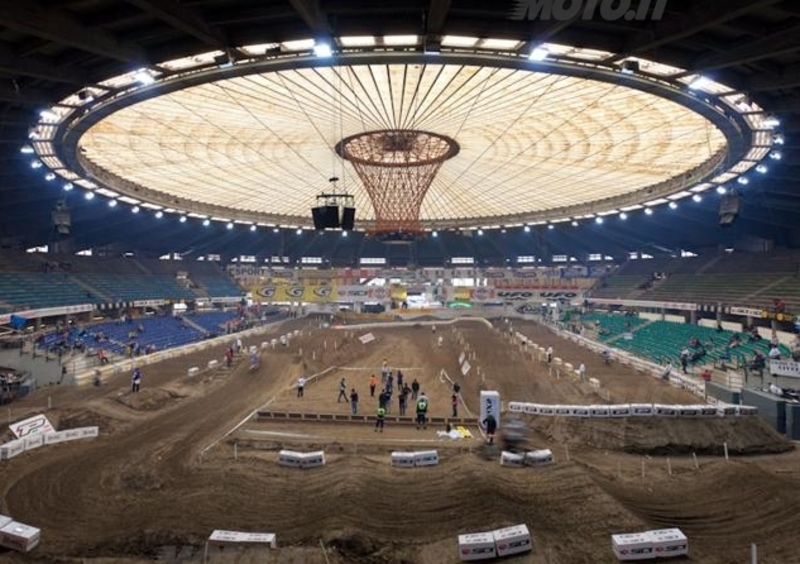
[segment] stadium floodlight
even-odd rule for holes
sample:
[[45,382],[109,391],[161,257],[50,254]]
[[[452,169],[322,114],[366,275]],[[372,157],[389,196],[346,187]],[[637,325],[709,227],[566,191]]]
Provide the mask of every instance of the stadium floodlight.
[[23,154],[30,154],[34,153],[34,150],[32,146],[28,145],[25,145],[21,147],[20,152]]
[[48,122],[54,122],[59,120],[60,116],[52,110],[47,109],[40,111],[40,117],[43,121]]
[[73,183],[69,182],[63,185],[63,190],[66,191],[71,191],[74,187]]
[[438,231],[433,231],[431,234],[431,236],[435,238],[438,237]]
[[132,213],[137,214],[140,210],[139,206],[135,206],[131,209]]
[[208,227],[210,224],[210,220],[207,218],[203,220],[202,225]]
[[55,180],[56,176],[55,173],[51,172],[48,172],[45,176],[45,180],[48,181],[50,181]]
[[179,219],[180,223],[185,223],[187,221],[187,217],[185,215],[181,215]]
[[555,226],[552,224],[548,224],[547,228],[550,230],[553,230]]
[[235,225],[231,222],[228,222],[226,227],[228,230],[232,230],[234,226]]
[[678,204],[675,202],[673,201],[669,203],[669,205],[670,209],[674,210],[678,208]]
[[749,184],[749,180],[748,178],[744,176],[741,176],[737,178],[737,182],[740,184],[745,185]]
[[85,198],[86,200],[90,200],[94,199],[95,195],[94,192],[89,191],[85,193]]
[[769,116],[764,119],[762,125],[768,128],[773,129],[780,126],[781,122],[777,117],[773,116]]
[[342,233],[342,237],[348,237],[348,231],[344,230],[340,233]]
[[546,48],[540,47],[536,47],[531,50],[529,56],[529,60],[538,62],[543,61],[548,57],[550,53]]
[[524,227],[524,231],[525,233],[529,233],[531,229],[529,225],[525,225]]
[[782,134],[777,134],[773,136],[773,143],[777,145],[784,145],[785,141],[785,136]]
[[328,58],[332,56],[332,49],[329,43],[324,42],[316,43],[314,44],[313,51],[316,56],[320,58]]
[[768,172],[768,168],[766,165],[760,164],[756,166],[756,171],[761,174],[766,174],[764,173]]
[[155,78],[148,70],[144,69],[139,69],[134,75],[135,80],[144,86],[150,85],[155,82]]
[[692,82],[688,84],[688,88],[694,90],[703,90],[711,84],[711,80],[699,74]]
[[646,215],[652,215],[653,213],[653,212],[652,208],[648,208],[650,207],[646,208],[645,209],[644,211]]
[[782,158],[782,153],[778,151],[774,151],[769,154],[770,158],[774,160],[781,160]]
[[163,212],[160,210],[154,214],[157,219],[161,219],[163,216]]
[[478,235],[483,235],[483,229],[478,229],[477,232]]
[[628,217],[626,212],[621,212],[619,215],[620,219],[622,220],[626,220],[627,218]]
[[[603,217],[599,217],[599,216],[595,218],[595,222],[598,224],[603,224],[604,220]],[[576,224],[576,222],[572,222],[575,224]]]
[[721,195],[723,195],[727,193],[727,190],[725,186],[719,186],[716,188],[716,192]]
[[692,199],[693,199],[693,201],[698,203],[702,202],[702,196],[699,194],[695,194]]
[[113,199],[109,201],[108,205],[112,208],[117,206],[118,201]]
[[40,168],[44,165],[40,162],[41,161],[35,160],[30,163],[31,168],[36,169]]
[[[571,223],[572,226],[574,227],[578,227],[579,225],[578,221],[574,220]],[[599,218],[597,219],[601,219],[603,218]]]
[[257,226],[254,224],[253,223],[250,227],[250,231],[253,232],[255,232],[257,230]]

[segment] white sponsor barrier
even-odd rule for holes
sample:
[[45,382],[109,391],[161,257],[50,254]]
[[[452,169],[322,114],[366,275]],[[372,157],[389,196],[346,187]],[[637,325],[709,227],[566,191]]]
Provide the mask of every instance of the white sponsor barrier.
[[359,341],[363,344],[367,344],[375,340],[375,337],[373,333],[368,333],[359,337]]
[[630,405],[626,404],[621,404],[617,405],[613,405],[609,406],[609,413],[610,417],[626,417],[630,416],[631,412]]
[[0,529],[9,523],[13,521],[10,517],[0,514]]
[[30,451],[45,445],[45,435],[36,434],[26,437],[25,439],[21,439],[24,443],[24,447],[25,451]]
[[17,456],[25,451],[25,439],[17,439],[19,440],[12,441],[1,446],[0,447],[0,460],[13,458]]
[[636,533],[632,534],[617,534],[611,536],[612,542],[612,548],[616,557],[622,561],[630,561],[651,559],[655,557],[652,537],[647,533]]
[[521,413],[525,412],[525,408],[526,404],[521,402],[509,402],[508,407],[509,411],[513,413]]
[[605,418],[610,417],[610,406],[606,405],[593,405],[589,407],[590,417]]
[[220,530],[214,530],[208,539],[208,543],[214,545],[237,544],[266,544],[273,548],[277,548],[276,535],[271,533],[254,533]]
[[553,408],[553,415],[560,416],[569,416],[573,407],[564,405],[554,405]]
[[541,411],[541,405],[537,404],[525,404],[524,408],[523,409],[526,414],[539,415]]
[[692,405],[684,405],[680,406],[677,406],[678,416],[681,417],[693,418],[700,417],[700,406]]
[[592,377],[588,379],[589,382],[591,387],[596,390],[599,390],[601,386],[599,379]]
[[737,414],[737,406],[729,404],[721,404],[716,407],[717,416],[721,417],[734,416]]
[[572,406],[570,409],[570,416],[577,417],[590,417],[590,410],[588,406]]
[[640,533],[612,535],[612,548],[616,557],[622,561],[648,560],[658,558],[670,558],[684,555],[688,555],[688,539],[678,528],[653,530]]
[[717,415],[717,406],[705,405],[700,405],[700,417],[713,417]]
[[287,450],[281,450],[279,453],[278,462],[281,466],[297,468],[308,468],[317,467],[325,465],[325,456],[324,451],[317,451],[305,453]]
[[301,468],[308,468],[324,466],[326,461],[324,451],[313,451],[315,452],[303,453],[301,460]]
[[779,376],[800,378],[800,362],[789,360],[779,360],[773,359],[769,361],[769,373],[774,376]]
[[218,367],[219,365],[219,361],[217,360],[212,360],[208,362],[208,369],[214,369]]
[[44,414],[40,414],[21,421],[15,422],[8,426],[16,438],[20,439],[33,434],[46,434],[55,432],[55,429]]
[[285,450],[280,450],[278,460],[279,465],[289,467],[293,467],[300,468],[302,459],[303,453],[293,451]]
[[542,466],[554,463],[554,458],[551,449],[542,449],[540,450],[535,450],[527,452],[525,455],[524,464],[532,466]]
[[654,551],[657,557],[662,558],[669,558],[684,555],[688,555],[688,540],[681,530],[676,528],[670,529],[648,531],[652,539]]
[[396,451],[391,453],[391,462],[392,466],[396,467],[405,468],[413,468],[415,465],[414,452],[402,452]]
[[492,532],[496,548],[497,557],[501,557],[531,551],[532,549],[532,544],[529,530],[525,524],[514,526],[496,530]]
[[654,404],[653,407],[655,416],[666,417],[677,417],[679,412],[677,406],[673,405]]
[[497,556],[494,537],[492,532],[484,532],[462,535],[458,535],[458,545],[459,555],[462,561],[469,561],[489,559]]
[[501,451],[500,463],[502,466],[517,467],[523,467],[525,463],[525,455],[521,453],[517,453],[506,451]]
[[461,372],[463,376],[467,376],[471,369],[471,366],[468,361],[466,361],[462,364],[461,368]]
[[187,372],[187,375],[190,377],[194,376],[198,374],[200,370],[199,367],[190,367]]
[[414,453],[414,463],[416,467],[431,466],[438,465],[439,461],[438,452],[434,450],[427,451],[420,451]]
[[651,404],[630,404],[631,416],[652,416],[655,414],[654,410],[654,406]]
[[750,416],[758,414],[758,408],[754,406],[749,406],[741,405],[737,407],[737,415],[744,416]]
[[10,549],[25,553],[31,551],[39,544],[41,536],[41,531],[37,528],[14,521],[10,521],[0,528],[0,545]]

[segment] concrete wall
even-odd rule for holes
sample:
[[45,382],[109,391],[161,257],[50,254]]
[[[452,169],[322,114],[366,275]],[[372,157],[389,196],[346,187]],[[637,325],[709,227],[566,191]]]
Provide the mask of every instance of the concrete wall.
[[758,407],[758,416],[779,432],[786,433],[787,426],[786,413],[786,409],[787,401],[773,394],[756,390],[746,388],[742,390],[742,404],[746,405]]

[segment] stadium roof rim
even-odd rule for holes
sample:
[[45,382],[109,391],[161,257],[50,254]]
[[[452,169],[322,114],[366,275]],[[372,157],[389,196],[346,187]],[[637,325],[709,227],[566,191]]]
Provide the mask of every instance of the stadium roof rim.
[[[617,68],[582,62],[551,60],[533,62],[516,54],[455,51],[443,51],[434,55],[409,51],[362,51],[343,52],[330,59],[321,59],[308,53],[294,56],[248,61],[224,68],[216,67],[177,74],[147,86],[133,87],[106,100],[99,100],[95,105],[70,111],[57,125],[52,140],[54,155],[64,163],[63,169],[87,180],[84,187],[94,189],[102,187],[154,207],[240,222],[309,226],[310,218],[274,214],[256,213],[199,202],[177,202],[170,195],[133,183],[92,165],[80,155],[80,137],[102,119],[130,105],[171,92],[222,79],[282,70],[370,64],[457,64],[539,71],[557,75],[590,79],[623,86],[665,98],[691,110],[713,123],[725,136],[727,147],[717,152],[699,166],[666,181],[612,198],[540,212],[452,219],[432,219],[421,221],[425,229],[472,228],[489,224],[508,225],[554,221],[569,217],[582,217],[667,198],[711,179],[740,162],[753,147],[754,131],[743,113],[721,104],[717,96],[689,90],[664,78],[622,74]],[[358,228],[370,229],[371,221],[361,221]]]

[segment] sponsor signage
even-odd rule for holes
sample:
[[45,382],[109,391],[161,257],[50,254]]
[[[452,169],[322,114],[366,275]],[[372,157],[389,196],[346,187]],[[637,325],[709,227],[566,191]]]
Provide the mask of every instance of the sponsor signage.
[[497,289],[495,292],[496,299],[508,302],[521,301],[527,302],[536,301],[540,303],[557,301],[564,302],[569,302],[583,299],[583,293],[579,291],[559,291],[523,289]]
[[28,319],[34,319],[55,316],[60,316],[93,311],[95,306],[92,304],[77,305],[29,310],[5,314],[0,315],[0,324],[10,324],[12,315]]
[[665,309],[687,311],[694,311],[698,310],[698,305],[693,303],[671,302],[664,302],[641,300],[609,299],[593,298],[589,300],[594,304],[617,305],[625,307],[641,307],[659,309]]
[[733,306],[729,308],[729,313],[733,315],[739,315],[751,317],[761,317],[762,311],[761,309],[757,308],[739,307]]
[[16,438],[19,439],[38,434],[48,434],[56,432],[54,428],[45,415],[41,414],[16,422],[9,426]]
[[389,299],[389,289],[384,287],[368,286],[307,285],[290,284],[277,284],[254,287],[251,291],[255,301],[278,302],[332,303],[341,301],[348,302],[381,302]]
[[800,362],[798,362],[787,360],[773,360],[775,359],[769,361],[769,366],[770,374],[774,376],[783,376],[787,377],[800,378]]
[[485,426],[483,422],[488,415],[492,415],[496,420],[498,430],[500,427],[500,396],[498,391],[487,391],[485,390],[480,392],[480,424],[483,428]]

